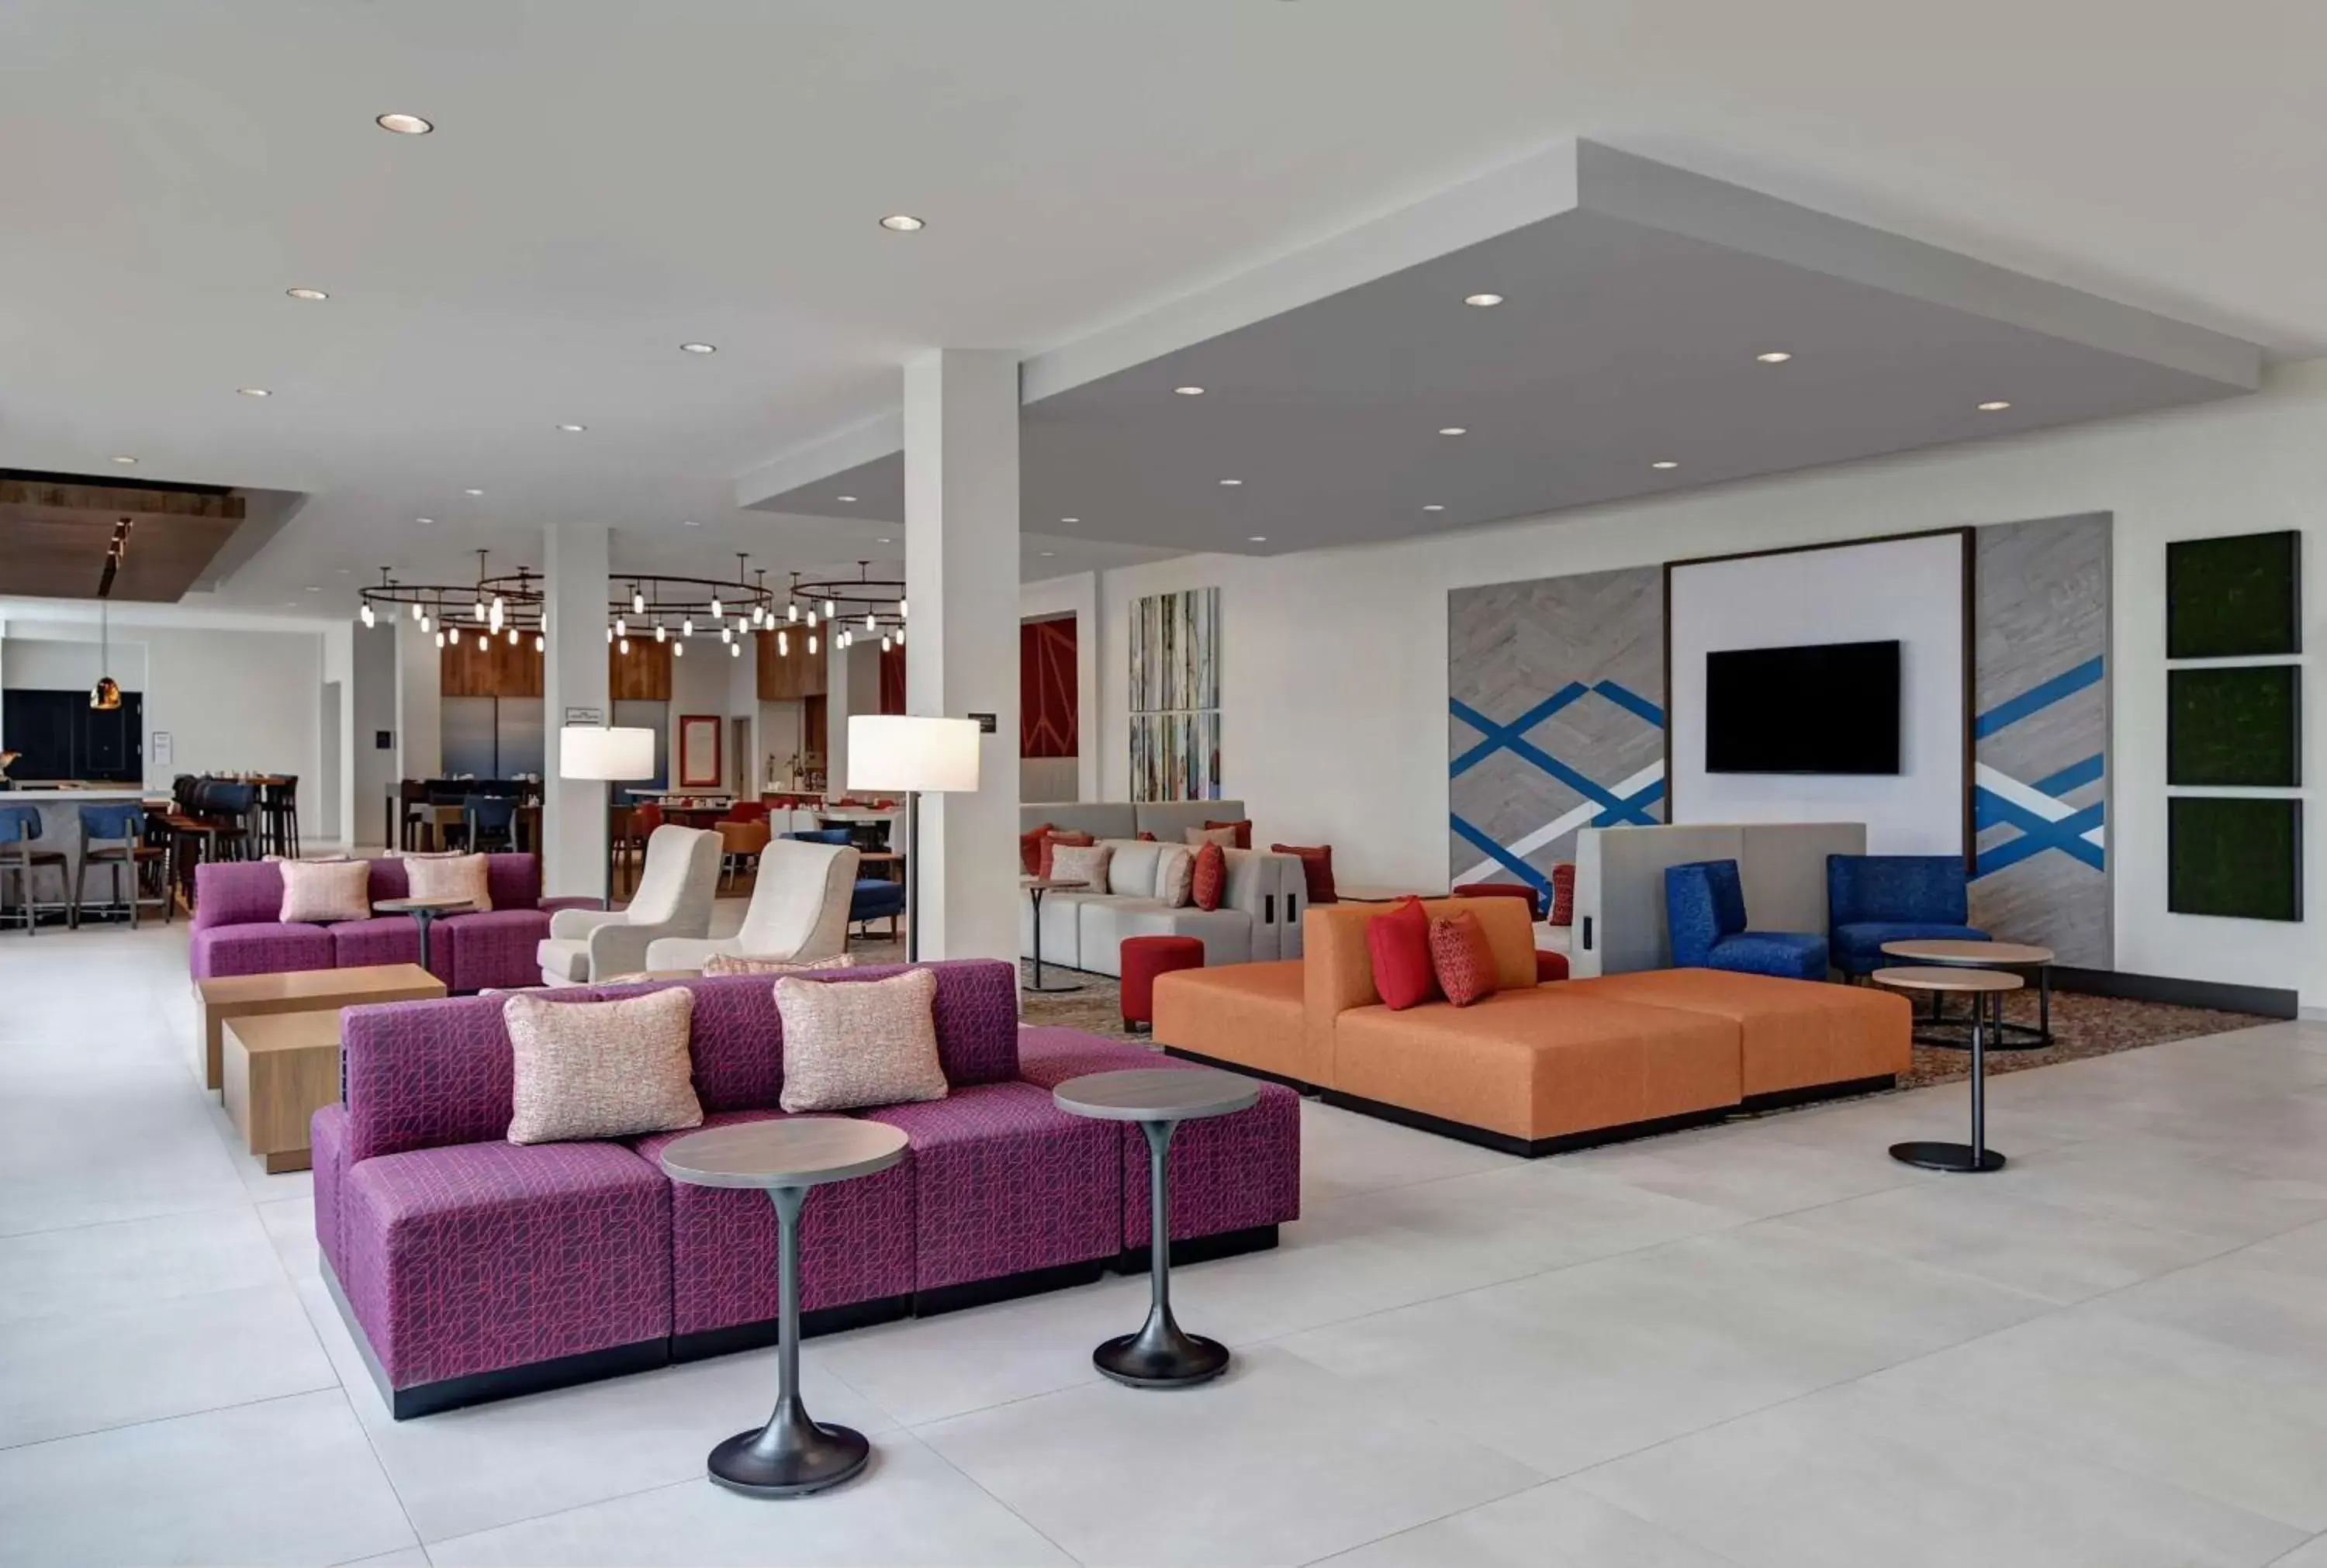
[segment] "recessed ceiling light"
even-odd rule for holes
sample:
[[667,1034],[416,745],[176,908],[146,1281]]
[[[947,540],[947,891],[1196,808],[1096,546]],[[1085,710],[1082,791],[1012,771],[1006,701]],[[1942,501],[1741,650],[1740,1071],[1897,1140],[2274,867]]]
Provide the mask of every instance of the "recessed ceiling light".
[[1257,543],[1263,543],[1267,542],[1267,536],[1250,536],[1248,542]]
[[135,465],[138,461],[135,456],[124,454],[113,457],[112,461],[117,464],[127,465]]
[[389,113],[378,116],[376,122],[384,129],[398,135],[416,135],[429,134],[435,127],[430,121],[416,116],[401,113]]
[[1793,357],[1789,351],[1772,350],[1760,353],[1755,356],[1758,361],[1769,364],[1778,364],[1789,361]]
[[902,232],[918,231],[925,227],[924,221],[917,217],[905,214],[893,214],[882,218],[879,221],[881,227],[891,231]]
[[855,495],[843,494],[836,497],[836,500],[843,503],[855,503],[858,499]]
[[1978,410],[1984,412],[1996,412],[2009,409],[2012,406],[2008,401],[1992,400],[1977,404]]
[[416,518],[416,523],[425,526],[434,524],[435,518],[427,517],[420,517]]
[[1037,553],[1041,556],[1046,558],[1051,557],[1055,555],[1055,552],[1045,550]]
[[680,351],[699,355],[707,355],[717,352],[715,345],[706,342],[689,341],[679,344]]
[[893,543],[892,537],[883,537],[877,539],[876,542],[883,545],[889,545]]
[[481,497],[486,493],[481,488],[466,488],[463,493],[471,497]]
[[1652,462],[1650,466],[1655,470],[1666,471],[1677,469],[1678,465],[1677,462],[1667,460],[1659,460]]
[[1062,517],[1060,520],[1062,525],[1078,525],[1080,521],[1079,517]]
[[1207,389],[1201,386],[1189,385],[1173,387],[1175,394],[1185,397],[1196,397],[1204,395]]
[[1233,487],[1241,486],[1244,481],[1239,479],[1230,478],[1225,478],[1219,481],[1220,485],[1227,487]]
[[1438,433],[1443,436],[1459,436],[1468,434],[1467,427],[1456,426],[1440,427]]
[[582,433],[587,428],[584,425],[567,423],[558,425],[556,429],[565,433]]
[[238,395],[257,398],[264,398],[272,396],[270,389],[255,387],[245,387],[237,388]]
[[1423,505],[1422,509],[1427,512],[1443,512],[1445,509],[1443,504],[1430,503]]
[[684,519],[683,526],[690,527],[695,527],[699,526],[698,521],[692,519]]
[[1481,308],[1491,308],[1504,303],[1504,296],[1491,293],[1480,293],[1464,296],[1463,302],[1466,305]]
[[328,299],[329,295],[325,291],[306,287],[294,287],[285,291],[288,296],[295,300],[309,302],[321,302]]
[[304,591],[310,593],[317,593],[322,591],[320,585],[307,585]]

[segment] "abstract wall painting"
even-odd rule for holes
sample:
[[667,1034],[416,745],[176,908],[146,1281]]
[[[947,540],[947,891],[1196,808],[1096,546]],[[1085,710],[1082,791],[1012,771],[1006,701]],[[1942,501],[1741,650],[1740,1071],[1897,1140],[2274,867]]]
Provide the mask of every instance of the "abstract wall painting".
[[1219,646],[1220,589],[1213,587],[1147,596],[1135,601],[1131,631],[1128,707],[1132,798],[1136,801],[1220,798]]

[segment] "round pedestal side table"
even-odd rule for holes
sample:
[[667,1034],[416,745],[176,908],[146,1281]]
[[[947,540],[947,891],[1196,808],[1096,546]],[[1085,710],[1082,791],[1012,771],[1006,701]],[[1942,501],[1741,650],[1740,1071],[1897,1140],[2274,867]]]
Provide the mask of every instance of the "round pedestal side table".
[[2002,995],[2023,987],[2023,982],[2018,975],[1978,969],[1934,966],[1883,968],[1870,976],[1874,985],[1910,994],[1965,994],[1970,998],[1970,1143],[1967,1144],[1930,1141],[1910,1141],[1889,1147],[1893,1159],[1925,1169],[1958,1173],[1985,1172],[2003,1170],[2007,1157],[1986,1147],[1985,1137],[1984,1085],[1986,1015],[1992,1011],[2000,1017]]
[[733,1491],[760,1497],[796,1497],[825,1489],[854,1477],[867,1463],[870,1444],[861,1433],[848,1427],[814,1422],[801,1404],[799,1389],[799,1221],[811,1187],[875,1174],[903,1160],[909,1144],[903,1131],[880,1123],[846,1118],[803,1116],[727,1126],[688,1135],[668,1145],[661,1157],[662,1170],[674,1181],[700,1186],[764,1189],[772,1201],[779,1232],[779,1397],[764,1426],[738,1433],[715,1446],[706,1461],[711,1479]]
[[418,966],[425,970],[431,968],[431,930],[434,921],[439,917],[469,911],[474,907],[472,900],[452,897],[399,898],[378,901],[371,906],[376,913],[405,913],[413,917],[418,928]]
[[[2033,1028],[2001,1018],[2000,1003],[1987,1031],[1986,1049],[2008,1050],[2041,1050],[2054,1042],[2050,1026],[2051,970],[2056,957],[2052,949],[2038,946],[1998,941],[1939,938],[1895,940],[1883,944],[1882,954],[1911,966],[1987,968],[2013,972],[2034,971],[2038,991],[2039,1022]],[[1917,1042],[1947,1050],[1967,1049],[1967,1036],[1919,1033]],[[1961,1027],[1967,1022],[1946,1018],[1939,1013],[1940,994],[1932,994],[1933,1013],[1925,1022],[1932,1027]]]
[[1093,1350],[1093,1363],[1104,1376],[1126,1386],[1149,1388],[1186,1386],[1216,1377],[1229,1365],[1230,1350],[1216,1340],[1182,1331],[1173,1317],[1169,1300],[1170,1240],[1168,1154],[1173,1134],[1180,1122],[1228,1115],[1248,1108],[1258,1101],[1259,1085],[1237,1075],[1210,1069],[1114,1070],[1075,1078],[1054,1087],[1054,1104],[1070,1115],[1140,1124],[1150,1153],[1151,1258],[1151,1309],[1144,1327],[1136,1332],[1109,1339]]

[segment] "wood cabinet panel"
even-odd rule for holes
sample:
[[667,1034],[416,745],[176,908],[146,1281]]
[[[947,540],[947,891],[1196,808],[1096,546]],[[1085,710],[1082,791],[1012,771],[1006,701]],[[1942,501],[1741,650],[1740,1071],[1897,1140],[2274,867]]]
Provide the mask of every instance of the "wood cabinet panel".
[[530,635],[521,634],[517,644],[511,646],[506,638],[481,637],[464,630],[460,644],[446,646],[440,653],[441,691],[444,696],[541,697],[544,693],[544,655],[534,649]]
[[827,692],[827,657],[819,636],[819,652],[810,656],[806,649],[808,633],[800,627],[787,627],[788,654],[778,654],[776,635],[764,632],[752,634],[757,646],[758,695],[762,701],[797,700]]
[[658,642],[651,636],[629,638],[630,652],[624,656],[618,644],[608,647],[610,701],[669,701],[672,694],[672,646],[668,641]]

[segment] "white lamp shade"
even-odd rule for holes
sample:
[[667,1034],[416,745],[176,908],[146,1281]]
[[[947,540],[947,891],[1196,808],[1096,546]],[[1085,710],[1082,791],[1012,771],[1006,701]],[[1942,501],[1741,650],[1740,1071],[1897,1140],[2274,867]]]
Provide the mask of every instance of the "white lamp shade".
[[910,715],[855,714],[848,717],[848,761],[846,788],[852,790],[925,792],[930,793],[974,792],[978,789],[980,727],[975,720]]
[[570,779],[618,781],[653,778],[655,732],[649,728],[574,725],[560,728],[560,777]]

